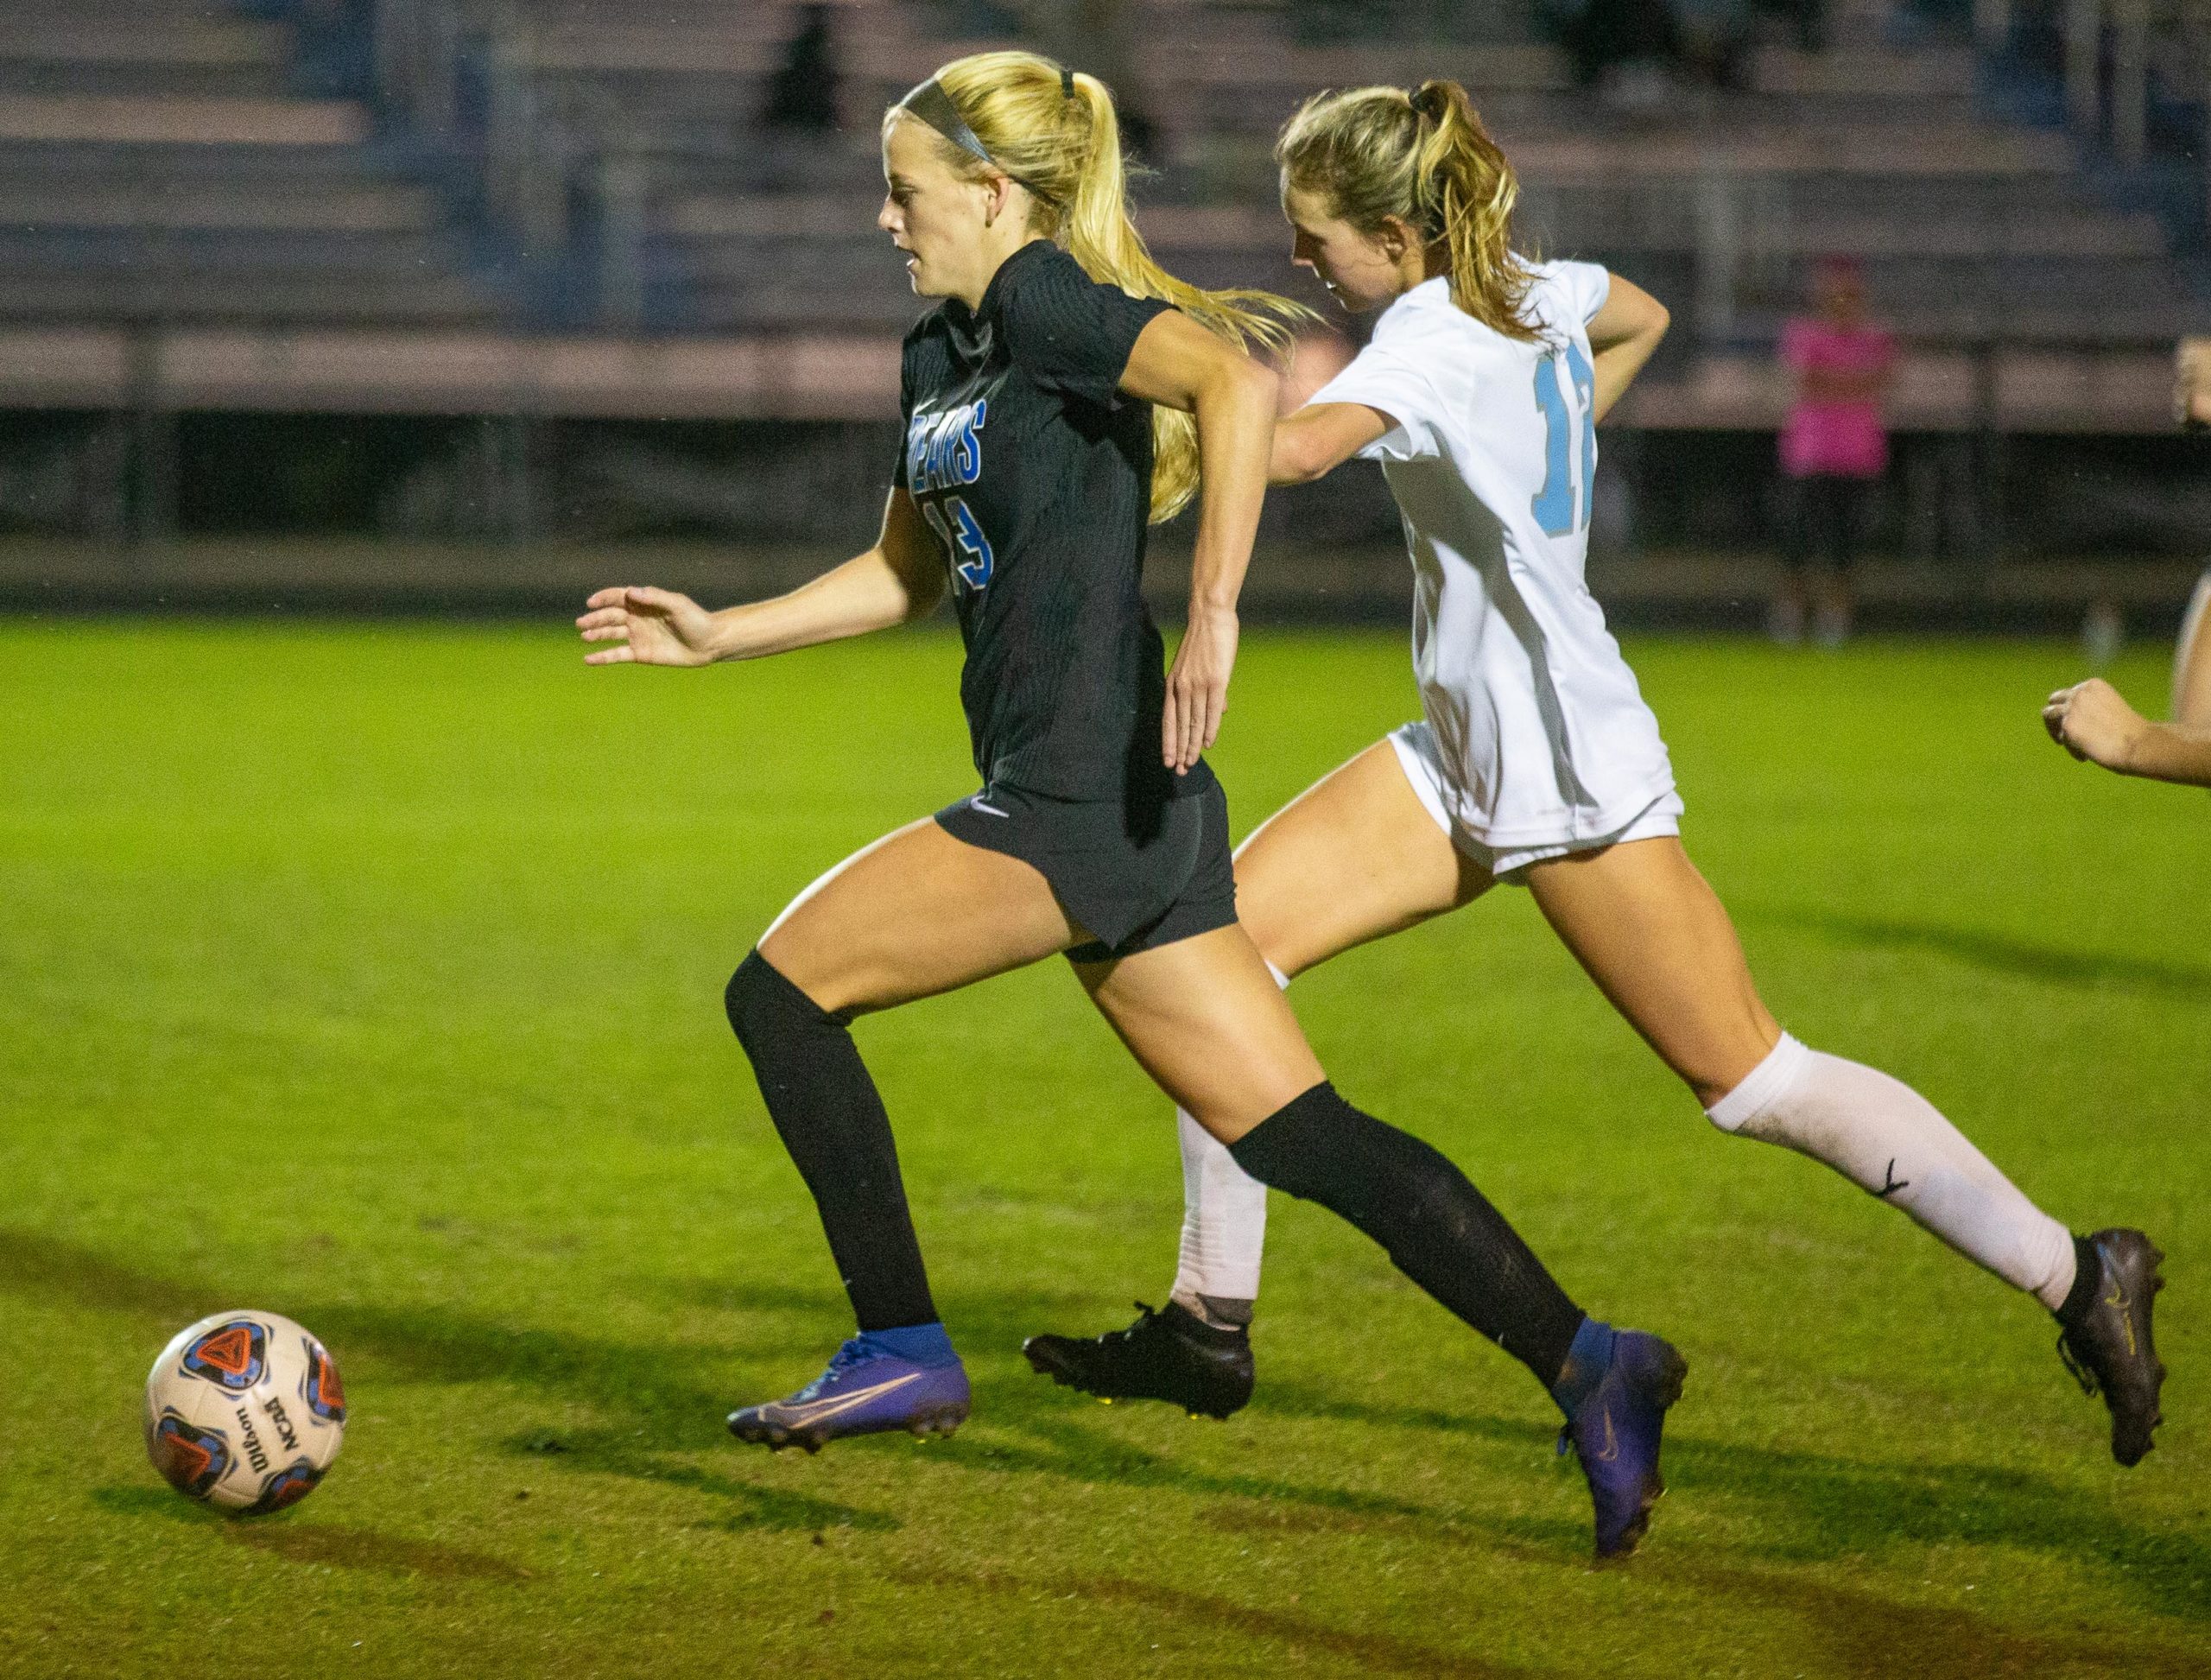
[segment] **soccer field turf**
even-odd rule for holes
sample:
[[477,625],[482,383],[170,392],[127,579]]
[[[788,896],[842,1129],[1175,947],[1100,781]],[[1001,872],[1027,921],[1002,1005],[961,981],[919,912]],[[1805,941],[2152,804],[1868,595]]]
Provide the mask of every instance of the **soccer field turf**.
[[[1027,1332],[1105,1329],[1165,1290],[1181,1206],[1170,1117],[1056,963],[864,1023],[858,1035],[890,1104],[940,1301],[976,1383],[974,1419],[947,1442],[878,1437],[776,1458],[728,1440],[723,1413],[809,1378],[850,1324],[815,1220],[720,1014],[722,981],[782,902],[855,846],[969,790],[952,637],[922,632],[706,673],[586,669],[558,628],[52,623],[1,624],[0,1285],[10,1360],[0,1392],[0,1674],[747,1674],[2201,1675],[2211,1663],[2211,1463],[2200,1376],[2211,1355],[2211,798],[2077,767],[2042,737],[2036,706],[2077,663],[2061,644],[1866,643],[1831,657],[1693,639],[1631,643],[1688,800],[1686,842],[1734,911],[1771,1005],[1801,1037],[1910,1079],[2068,1223],[2143,1225],[2169,1252],[2159,1341],[2171,1370],[2160,1449],[2132,1473],[2110,1462],[2105,1413],[2059,1367],[2048,1315],[1809,1161],[1717,1133],[1511,892],[1301,979],[1292,997],[1339,1085],[1463,1163],[1593,1311],[1676,1340],[1692,1367],[1666,1448],[1671,1490],[1638,1558],[1593,1569],[1587,1498],[1543,1393],[1325,1213],[1276,1196],[1254,1404],[1226,1424],[1084,1399],[1030,1374],[1017,1350]],[[330,1343],[353,1406],[345,1454],[319,1493],[282,1517],[225,1521],[171,1494],[144,1462],[136,1412],[152,1355],[187,1320],[238,1305],[291,1314]],[[1239,833],[1413,707],[1401,637],[1251,634],[1217,752]],[[2144,649],[2113,674],[2137,701],[2162,705],[2163,655]]]

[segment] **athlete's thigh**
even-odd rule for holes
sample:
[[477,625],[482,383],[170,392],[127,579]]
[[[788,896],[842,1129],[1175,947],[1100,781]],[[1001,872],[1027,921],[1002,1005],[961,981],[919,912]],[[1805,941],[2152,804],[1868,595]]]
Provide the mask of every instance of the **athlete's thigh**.
[[1235,864],[1239,916],[1263,955],[1288,974],[1296,974],[1354,946],[1409,928],[1470,902],[1492,884],[1486,870],[1460,853],[1413,789],[1394,746],[1385,739],[1336,769],[1265,821],[1238,850]]
[[1243,928],[1233,925],[1114,960],[1077,966],[1078,976],[1097,1006],[1161,1089],[1223,1142],[1232,1142],[1326,1077],[1294,1016]]
[[780,915],[759,943],[764,958],[824,1010],[872,1011],[953,989],[1065,950],[1085,936],[1069,921],[1040,872],[1023,861],[958,840],[929,818],[895,831],[850,857],[806,888]]
[[1674,836],[1660,836],[1539,862],[1524,872],[1531,894],[1549,922],[1609,999],[1707,1106],[1756,1067],[1777,1041],[1780,1030],[1758,996],[1734,929],[1721,903]]
[[2207,571],[2198,584],[2183,621],[2176,651],[2171,717],[2176,723],[2189,728],[2211,727],[2211,571]]

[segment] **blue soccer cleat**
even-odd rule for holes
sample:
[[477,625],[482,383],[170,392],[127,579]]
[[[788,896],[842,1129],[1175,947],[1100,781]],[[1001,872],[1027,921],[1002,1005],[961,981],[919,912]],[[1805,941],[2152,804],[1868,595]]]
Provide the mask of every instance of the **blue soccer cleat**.
[[1688,1366],[1681,1354],[1662,1338],[1646,1333],[1623,1331],[1615,1333],[1611,1360],[1599,1382],[1576,1406],[1558,1439],[1560,1454],[1573,1447],[1587,1481],[1594,1506],[1596,1555],[1601,1558],[1624,1557],[1634,1550],[1648,1528],[1651,1508],[1666,1490],[1660,1469],[1660,1447],[1665,1413],[1680,1398]]
[[821,1375],[790,1397],[734,1411],[726,1424],[738,1439],[777,1450],[794,1444],[812,1454],[836,1437],[906,1430],[921,1437],[950,1434],[969,1414],[971,1395],[964,1367],[954,1355],[948,1363],[922,1363],[892,1352],[876,1337],[864,1332],[848,1340],[835,1352]]

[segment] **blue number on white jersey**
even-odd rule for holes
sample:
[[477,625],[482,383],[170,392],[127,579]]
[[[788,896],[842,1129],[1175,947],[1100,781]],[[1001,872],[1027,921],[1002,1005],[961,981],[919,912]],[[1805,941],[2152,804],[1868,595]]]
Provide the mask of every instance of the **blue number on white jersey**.
[[[1593,369],[1578,345],[1569,340],[1560,351],[1537,363],[1534,374],[1534,395],[1544,418],[1546,432],[1546,474],[1543,486],[1531,499],[1531,511],[1546,536],[1568,536],[1587,523],[1593,508],[1595,450],[1593,409]],[[1570,377],[1575,401],[1570,407],[1565,388]],[[1562,354],[1567,367],[1563,377],[1558,365]],[[1580,409],[1580,425],[1576,427],[1574,408]],[[1580,497],[1575,494],[1575,478],[1580,481]],[[1578,443],[1580,461],[1572,459]]]

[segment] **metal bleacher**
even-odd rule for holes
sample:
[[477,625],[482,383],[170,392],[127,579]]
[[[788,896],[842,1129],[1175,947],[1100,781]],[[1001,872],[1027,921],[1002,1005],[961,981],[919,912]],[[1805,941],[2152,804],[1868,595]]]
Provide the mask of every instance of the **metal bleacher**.
[[[630,415],[880,416],[895,390],[895,341],[917,308],[873,221],[880,191],[876,129],[884,103],[951,54],[1013,41],[960,38],[961,13],[917,0],[836,0],[839,111],[833,128],[772,132],[756,119],[803,8],[789,0],[656,0],[649,8],[563,0],[359,0],[359,77],[341,94],[307,91],[299,68],[311,10],[280,0],[53,0],[0,20],[0,397],[8,405]],[[1545,251],[1606,261],[1675,306],[1676,340],[1623,417],[1649,426],[1764,427],[1780,411],[1770,344],[1819,256],[1850,251],[1864,261],[1875,306],[1910,346],[1897,406],[1907,426],[2128,431],[2161,424],[2169,346],[2201,308],[2164,223],[2092,190],[2074,139],[1989,114],[1969,43],[1898,35],[1878,0],[1842,0],[1827,50],[1762,49],[1745,89],[1622,110],[1573,86],[1559,52],[1531,37],[1524,4],[1482,10],[1482,24],[1432,41],[1316,37],[1281,0],[1129,0],[1127,88],[1156,135],[1139,221],[1165,260],[1195,281],[1294,288],[1267,152],[1277,124],[1312,88],[1447,74],[1466,81],[1524,176],[1524,227]]]
[[221,15],[195,0],[67,0],[0,20],[0,313],[12,320],[199,321],[251,317],[269,320],[453,322],[491,320],[497,301],[459,272],[453,238],[425,187],[393,178],[374,158],[370,114],[358,101],[295,98],[285,87],[286,31],[281,25]]
[[[1544,250],[1605,260],[1675,303],[1683,346],[1638,400],[1644,424],[1760,426],[1777,419],[1785,394],[1769,365],[1771,343],[1819,257],[1847,251],[1862,258],[1876,306],[1911,347],[1899,402],[1907,424],[2125,430],[2161,424],[2169,346],[2201,307],[2153,215],[2112,207],[2091,191],[2067,136],[1993,119],[1976,103],[1974,52],[1965,43],[1891,44],[1878,16],[1845,14],[1827,51],[1770,48],[1756,56],[1749,89],[1662,111],[1617,111],[1570,85],[1559,54],[1523,36],[1425,42],[1301,41],[1281,6],[1134,0],[1133,92],[1160,135],[1139,219],[1160,254],[1198,282],[1296,285],[1286,267],[1268,148],[1278,124],[1312,88],[1451,74],[1467,82],[1522,171],[1527,230]],[[889,337],[910,320],[915,307],[871,223],[878,187],[872,121],[885,102],[946,55],[996,43],[925,35],[915,7],[853,0],[844,7],[846,123],[839,133],[777,141],[744,126],[773,56],[751,48],[715,59],[711,27],[656,7],[649,31],[549,22],[543,53],[567,88],[631,113],[625,146],[639,181],[636,250],[656,323],[710,335]],[[538,16],[572,14],[562,0],[532,0]],[[655,77],[647,61],[684,65]]]

